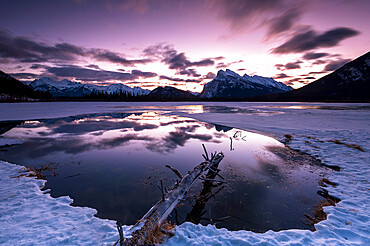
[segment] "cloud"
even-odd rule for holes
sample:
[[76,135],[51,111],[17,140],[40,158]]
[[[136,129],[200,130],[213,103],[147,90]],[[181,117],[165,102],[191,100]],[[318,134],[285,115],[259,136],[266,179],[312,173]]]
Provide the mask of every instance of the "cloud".
[[319,48],[324,48],[333,47],[339,44],[342,40],[358,35],[360,32],[350,28],[343,27],[339,27],[327,31],[323,33],[319,34],[315,31],[311,29],[307,31],[298,33],[281,45],[273,49],[272,53],[278,54],[297,53],[303,52]]
[[74,78],[78,80],[87,81],[103,81],[116,80],[125,81],[134,80],[140,77],[148,78],[149,77],[154,77],[158,75],[150,72],[142,72],[138,70],[134,70],[130,73],[117,72],[113,71],[100,70],[96,70],[70,65],[72,66],[50,67],[47,68],[47,72],[59,77]]
[[164,63],[168,64],[170,69],[185,69],[189,67],[198,66],[209,66],[214,65],[214,61],[213,60],[209,58],[203,59],[199,61],[192,62],[187,59],[184,52],[176,54],[172,57],[165,58],[163,61],[164,61]]
[[48,67],[48,66],[40,64],[32,64],[34,65],[30,66],[30,69],[44,69]]
[[39,75],[31,73],[10,73],[9,75],[17,79],[25,79],[32,80],[39,77]]
[[167,76],[162,75],[158,77],[161,79],[164,79],[177,82],[194,82],[198,83],[202,81],[203,80],[197,79],[187,79],[175,78]]
[[284,73],[281,73],[276,75],[272,78],[276,79],[289,78],[292,76],[289,76]]
[[219,17],[227,21],[230,25],[230,29],[234,31],[239,30],[244,27],[252,24],[263,16],[270,14],[281,4],[282,0],[266,0],[262,1],[256,0],[223,0],[213,1],[209,0],[208,2],[212,10],[216,11]]
[[12,58],[17,60],[20,62],[38,62],[55,61],[53,60],[62,61],[68,61],[75,60],[77,55],[83,55],[83,48],[71,44],[65,43],[61,43],[53,45],[48,45],[44,43],[34,41],[26,37],[15,37],[9,32],[4,30],[0,30],[0,56],[4,58]]
[[98,61],[105,61],[126,66],[134,66],[137,64],[145,64],[152,61],[149,59],[132,59],[132,60],[125,58],[122,54],[104,49],[91,48],[89,49],[78,46],[68,43],[47,44],[42,42],[39,42],[27,37],[15,37],[8,31],[0,29],[0,57],[13,59],[19,62],[24,62],[28,63],[33,62],[37,62],[41,63],[46,62],[56,63],[67,62],[70,64],[77,61],[82,57],[87,57],[92,58]]
[[303,57],[303,59],[308,60],[314,60],[320,58],[325,57],[329,55],[329,53],[321,53],[310,52],[306,53]]
[[301,16],[302,12],[302,7],[294,7],[287,10],[281,15],[273,18],[267,21],[268,26],[267,35],[268,38],[276,35],[291,29],[298,21]]
[[319,59],[319,60],[314,61],[312,64],[313,65],[318,65],[325,64],[329,61]]
[[319,74],[328,73],[324,71],[318,71],[316,72],[309,72],[310,76],[312,73],[314,75]]
[[217,69],[229,68],[231,65],[244,62],[244,60],[237,60],[239,61],[235,61],[227,63],[223,62],[219,62],[216,66]]
[[286,70],[297,69],[301,68],[300,63],[301,65],[302,61],[297,61],[295,62],[291,62],[284,65],[285,64],[276,64],[275,67],[279,70]]
[[107,50],[103,49],[91,49],[85,53],[89,54],[94,58],[99,61],[105,61],[126,66],[134,66],[137,64],[146,64],[151,62],[151,60],[149,59],[135,59],[131,60],[124,58],[121,54]]
[[155,77],[158,75],[156,73],[150,72],[143,72],[139,70],[132,70],[131,73],[133,76],[144,78],[148,78]]
[[[220,60],[225,58],[221,56],[210,58],[205,58],[198,61],[190,61],[187,57],[184,52],[179,52],[171,45],[164,43],[159,43],[148,47],[144,49],[142,53],[145,57],[158,59],[163,63],[168,65],[170,69],[178,70],[178,74],[187,75],[193,75],[191,76],[197,75],[197,73],[193,73],[188,68],[195,67],[211,66],[215,64],[214,60]],[[194,77],[199,77],[198,75]]]
[[347,63],[351,61],[351,59],[338,59],[340,60],[332,61],[328,64],[325,67],[323,71],[327,72],[336,70],[337,69],[341,67]]
[[[272,37],[295,28],[299,23],[300,18],[306,11],[311,4],[306,1],[298,0],[294,1],[276,0],[216,0],[218,1],[211,0],[207,1],[210,10],[218,15],[219,19],[226,21],[229,25],[230,29],[229,35],[233,35],[241,33],[242,30],[258,28],[266,28],[266,38],[268,39]],[[228,35],[223,37],[228,37]]]
[[200,74],[194,69],[184,69],[186,70],[182,70],[177,73],[181,75],[186,75],[190,77],[199,77],[202,75]]

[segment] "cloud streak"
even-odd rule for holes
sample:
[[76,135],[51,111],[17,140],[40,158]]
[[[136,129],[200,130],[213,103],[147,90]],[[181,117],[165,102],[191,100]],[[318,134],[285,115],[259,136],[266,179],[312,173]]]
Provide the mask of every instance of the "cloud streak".
[[315,31],[311,29],[307,31],[298,33],[293,36],[281,45],[273,49],[271,53],[277,54],[298,53],[313,50],[319,48],[327,48],[336,46],[342,41],[348,38],[358,35],[360,32],[350,28],[343,27],[339,27],[327,31],[323,33],[319,34]]

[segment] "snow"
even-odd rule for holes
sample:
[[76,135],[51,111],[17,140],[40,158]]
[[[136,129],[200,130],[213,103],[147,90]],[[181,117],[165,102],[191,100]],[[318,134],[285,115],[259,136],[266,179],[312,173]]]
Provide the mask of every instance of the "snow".
[[[329,165],[341,166],[341,171],[330,174],[328,180],[340,184],[336,187],[326,187],[330,194],[343,200],[334,207],[325,207],[324,211],[328,214],[328,219],[317,224],[315,232],[294,229],[276,232],[256,233],[245,231],[229,231],[225,229],[218,229],[211,225],[205,226],[185,223],[177,227],[175,236],[168,241],[166,245],[370,245],[370,212],[368,208],[370,199],[370,172],[369,168],[370,134],[369,122],[370,118],[370,104],[288,103],[246,103],[240,102],[220,103],[214,102],[204,103],[59,103],[32,103],[0,104],[0,120],[19,120],[61,117],[81,114],[125,111],[160,110],[205,121],[263,133],[282,140],[284,134],[291,134],[293,138],[289,146],[311,154]],[[112,244],[119,238],[113,221],[94,218],[95,210],[89,208],[71,207],[71,198],[63,197],[55,199],[39,190],[44,181],[24,177],[16,178],[8,178],[18,175],[20,167],[9,163],[0,162],[0,239],[0,245],[91,245]],[[226,108],[224,112],[212,112],[206,106],[225,106],[242,109],[233,113]],[[345,143],[361,145],[365,152],[327,141],[337,139]]]

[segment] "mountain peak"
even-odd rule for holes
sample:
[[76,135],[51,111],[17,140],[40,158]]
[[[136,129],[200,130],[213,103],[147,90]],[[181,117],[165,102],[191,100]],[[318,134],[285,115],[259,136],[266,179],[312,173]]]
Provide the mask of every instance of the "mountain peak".
[[211,81],[205,85],[200,97],[207,98],[242,98],[261,95],[266,94],[283,92],[292,90],[292,88],[280,82],[278,82],[271,78],[268,78],[256,75],[252,76],[245,74],[241,76],[235,72],[229,69],[224,70],[219,70],[216,77]]

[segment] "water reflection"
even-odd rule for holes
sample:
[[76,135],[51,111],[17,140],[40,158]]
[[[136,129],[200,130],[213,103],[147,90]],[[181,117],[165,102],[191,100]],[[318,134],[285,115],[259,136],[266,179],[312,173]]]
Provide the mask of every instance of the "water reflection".
[[227,182],[217,185],[199,182],[193,187],[188,199],[169,219],[175,222],[191,221],[197,223],[207,224],[211,223],[234,230],[245,229],[256,231],[276,230],[294,228],[311,228],[303,222],[305,213],[310,214],[319,198],[317,194],[317,181],[322,171],[317,167],[307,164],[297,165],[286,162],[283,155],[278,156],[265,147],[284,148],[282,144],[271,138],[221,125],[214,125],[189,118],[160,114],[152,112],[136,113],[97,114],[48,120],[28,121],[8,127],[4,137],[23,139],[24,144],[7,148],[5,152],[0,153],[0,159],[18,164],[34,166],[51,163],[57,164],[56,175],[47,177],[47,186],[51,188],[51,195],[55,197],[68,195],[74,199],[74,205],[97,208],[99,217],[118,220],[125,224],[134,224],[162,195],[156,185],[162,180],[169,189],[174,183],[175,175],[163,166],[170,165],[184,174],[202,161],[202,151],[201,144],[205,143],[209,151],[223,151],[226,157],[220,164],[220,173]]

